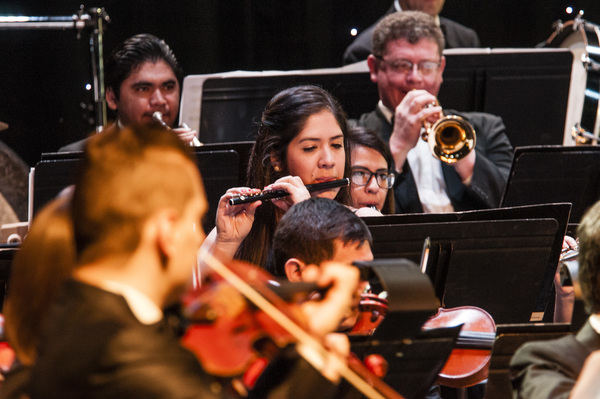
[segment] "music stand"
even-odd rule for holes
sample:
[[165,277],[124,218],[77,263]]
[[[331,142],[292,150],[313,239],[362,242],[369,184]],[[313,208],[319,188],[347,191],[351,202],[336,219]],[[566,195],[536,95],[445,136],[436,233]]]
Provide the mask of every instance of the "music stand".
[[492,350],[488,378],[485,388],[484,399],[504,399],[512,397],[512,388],[509,376],[509,367],[510,361],[515,351],[525,342],[555,339],[569,333],[570,324],[537,323],[535,324],[517,324],[501,325],[497,326],[496,337]]
[[[362,217],[363,221],[369,226],[383,225],[406,224],[435,223],[469,221],[484,221],[520,219],[551,218],[557,220],[559,227],[558,232],[563,232],[562,235],[558,233],[554,245],[555,249],[552,254],[552,261],[559,258],[564,235],[572,225],[568,223],[571,211],[571,204],[564,202],[562,203],[552,203],[518,206],[501,208],[478,210],[448,213],[414,214],[407,214],[385,215],[382,217]],[[410,257],[415,261],[418,261],[419,253],[415,253],[415,258]]]
[[381,355],[388,363],[389,370],[383,380],[407,399],[424,397],[435,382],[454,346],[462,326],[420,331],[425,321],[436,313],[439,307],[439,302],[435,296],[431,282],[427,276],[423,275],[416,264],[406,259],[382,259],[369,262],[355,262],[362,270],[366,269],[371,272],[365,276],[372,284],[386,291],[389,306],[386,317],[378,327],[372,336],[350,336],[352,352],[361,358],[371,354]]
[[578,224],[586,209],[600,199],[600,146],[530,146],[516,148],[507,184],[501,202],[501,207],[546,203],[565,202],[572,203],[570,222]]
[[[239,159],[238,166],[238,181],[235,186],[247,186],[247,170],[252,149],[254,145],[254,141],[241,141],[237,142],[211,143],[202,144],[204,145],[194,148],[195,153],[214,151],[228,151],[226,150],[235,151],[238,155]],[[232,184],[229,188],[234,187]]]
[[468,305],[477,306],[489,312],[497,323],[523,323],[543,320],[551,295],[560,246],[564,232],[560,230],[558,221],[554,218],[512,219],[388,225],[369,225],[373,238],[373,251],[375,258],[403,257],[416,261],[420,259],[424,239],[429,237],[432,243],[427,273],[432,280],[437,296],[446,308]]
[[199,151],[195,152],[196,162],[202,177],[209,206],[209,208],[203,219],[203,225],[204,231],[208,234],[215,226],[216,213],[221,196],[230,188],[235,187],[239,181],[239,168],[240,158],[238,153],[233,150],[222,150],[220,151]]
[[[197,147],[201,150],[194,151],[194,155],[203,180],[209,206],[203,225],[206,232],[210,231],[215,225],[216,210],[221,196],[230,188],[238,185],[240,177],[240,155],[233,149],[209,151],[209,148]],[[82,162],[83,152],[54,153],[44,154],[41,161],[37,163],[32,174],[32,188],[30,192],[30,205],[31,209],[30,220],[47,203],[57,196],[64,188],[75,183]]]

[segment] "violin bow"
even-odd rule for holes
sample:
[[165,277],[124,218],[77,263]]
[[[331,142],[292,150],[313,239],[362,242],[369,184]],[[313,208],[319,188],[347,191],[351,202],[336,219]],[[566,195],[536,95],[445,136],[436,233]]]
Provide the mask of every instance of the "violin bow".
[[[298,351],[303,358],[317,370],[321,372],[323,365],[323,360],[328,352],[326,348],[314,337],[255,289],[222,262],[207,251],[203,249],[199,252],[199,258],[221,277],[235,288],[248,300],[267,314],[301,344],[305,350]],[[403,397],[386,384],[380,381],[380,390],[386,391],[385,396],[377,389],[343,362],[334,356],[337,370],[342,378],[349,382],[355,388],[370,399],[403,399]]]

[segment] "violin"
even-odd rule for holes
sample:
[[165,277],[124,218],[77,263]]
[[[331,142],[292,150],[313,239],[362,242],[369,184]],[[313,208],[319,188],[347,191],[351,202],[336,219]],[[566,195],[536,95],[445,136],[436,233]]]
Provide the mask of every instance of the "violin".
[[[265,282],[272,278],[263,269],[239,262],[225,265],[208,253],[203,252],[200,257],[213,271],[204,277],[201,288],[183,298],[184,314],[191,323],[182,339],[182,344],[194,353],[207,371],[218,376],[231,377],[242,375],[249,366],[260,364],[260,358],[272,358],[278,350],[292,343],[301,343],[304,350],[298,352],[302,357],[307,347],[312,354],[303,357],[319,371],[320,361],[327,353],[321,342],[310,334],[303,325],[299,307],[288,304],[272,291]],[[339,375],[365,396],[369,398],[381,398],[399,399],[403,397],[372,373],[359,361],[350,357],[347,364],[341,361],[336,365]]]
[[438,376],[438,384],[456,388],[463,388],[475,385],[483,381],[488,377],[489,365],[491,357],[491,351],[495,338],[496,327],[493,318],[483,309],[471,306],[464,306],[448,309],[440,308],[437,314],[433,316],[424,324],[423,329],[428,329],[457,326],[463,324],[455,347]]
[[359,305],[359,315],[355,324],[348,334],[351,335],[372,335],[384,319],[387,313],[388,306],[388,302],[384,295],[379,295],[369,292],[361,293],[361,299]]

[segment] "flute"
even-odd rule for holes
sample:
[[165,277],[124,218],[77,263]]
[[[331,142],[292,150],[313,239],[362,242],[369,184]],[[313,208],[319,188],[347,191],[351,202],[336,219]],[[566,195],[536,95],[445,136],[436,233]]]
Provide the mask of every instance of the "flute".
[[[229,205],[239,205],[253,202],[261,200],[267,200],[284,197],[290,195],[287,191],[281,190],[275,190],[273,191],[263,191],[262,193],[254,195],[237,195],[229,200]],[[318,191],[333,188],[348,186],[351,181],[347,178],[342,178],[344,179],[335,180],[319,183],[309,184],[305,186],[309,192]]]
[[[169,130],[174,130],[163,120],[162,116],[162,112],[157,111],[152,114],[152,118],[164,127]],[[190,144],[190,146],[200,146],[202,145],[199,140],[198,140],[195,136]],[[183,127],[190,129],[189,128],[189,127],[184,123]]]

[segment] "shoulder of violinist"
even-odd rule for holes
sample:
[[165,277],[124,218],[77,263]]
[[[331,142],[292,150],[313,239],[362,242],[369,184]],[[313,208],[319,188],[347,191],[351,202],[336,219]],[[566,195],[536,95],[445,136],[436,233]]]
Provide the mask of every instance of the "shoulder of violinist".
[[600,373],[600,350],[595,350],[586,360],[582,370],[571,392],[570,398],[575,399],[580,399],[597,397],[600,390],[600,380],[598,376]]
[[217,210],[215,224],[216,227],[209,233],[201,247],[217,256],[223,261],[228,261],[232,259],[239,246],[248,234],[254,221],[254,215],[257,208],[261,205],[260,201],[253,202],[239,205],[230,205],[229,200],[235,196],[242,195],[255,195],[260,193],[260,189],[253,189],[245,187],[230,188],[220,199]]

